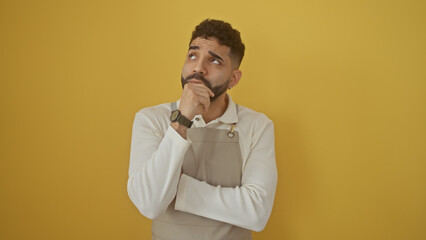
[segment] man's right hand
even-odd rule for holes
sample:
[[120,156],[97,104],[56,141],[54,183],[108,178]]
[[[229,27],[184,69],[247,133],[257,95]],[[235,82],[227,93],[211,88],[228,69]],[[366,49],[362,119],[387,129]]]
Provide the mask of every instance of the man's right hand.
[[[191,120],[198,114],[202,114],[208,111],[210,104],[210,97],[214,96],[213,92],[206,86],[204,84],[201,80],[191,79],[184,86],[179,107],[180,113],[188,119]],[[187,127],[183,126],[176,122],[172,122],[171,125],[182,137],[186,139]]]
[[196,114],[202,114],[206,113],[209,109],[210,105],[210,97],[214,97],[214,93],[200,80],[194,79],[190,79],[184,86],[179,107],[180,113],[188,119],[192,120]]

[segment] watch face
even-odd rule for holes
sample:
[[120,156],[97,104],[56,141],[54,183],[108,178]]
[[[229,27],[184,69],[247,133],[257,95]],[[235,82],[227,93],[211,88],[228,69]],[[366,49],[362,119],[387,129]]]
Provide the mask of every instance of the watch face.
[[179,114],[179,111],[178,110],[174,110],[172,113],[170,118],[173,123],[174,120],[175,122]]

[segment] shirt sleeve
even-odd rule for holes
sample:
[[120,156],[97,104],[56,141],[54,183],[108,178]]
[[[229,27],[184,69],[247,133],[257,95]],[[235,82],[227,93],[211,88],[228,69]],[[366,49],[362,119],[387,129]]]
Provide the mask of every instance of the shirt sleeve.
[[138,112],[135,117],[133,125],[132,134],[129,173],[129,177],[127,185],[128,194],[131,200],[141,213],[148,218],[153,219],[159,216],[164,212],[175,196],[185,153],[192,142],[183,138],[169,125],[163,137],[161,133],[160,124],[152,119],[145,112]]
[[242,176],[242,185],[233,188],[217,186],[213,186],[184,174],[181,176],[176,197],[175,209],[208,218],[229,223],[241,227],[255,231],[259,231],[263,230],[270,216],[274,200],[277,181],[277,172],[275,159],[274,136],[274,130],[272,121],[268,120],[255,130],[250,154],[247,160]]

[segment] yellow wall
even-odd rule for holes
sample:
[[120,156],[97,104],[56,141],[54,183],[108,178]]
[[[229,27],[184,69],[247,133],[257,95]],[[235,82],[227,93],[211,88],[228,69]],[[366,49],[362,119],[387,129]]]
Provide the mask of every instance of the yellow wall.
[[265,231],[254,234],[254,239],[314,240],[426,240],[426,5],[424,1],[335,0],[317,1],[182,1],[0,1],[0,129],[0,187],[0,239],[150,239],[150,221],[140,215],[127,196],[126,187],[132,120],[139,108],[175,100],[180,96],[180,73],[191,31],[196,24],[208,17],[229,21],[241,32],[247,48],[246,56],[242,64],[243,77],[238,86],[230,92],[238,103],[266,113],[275,123],[279,180],[274,210]]

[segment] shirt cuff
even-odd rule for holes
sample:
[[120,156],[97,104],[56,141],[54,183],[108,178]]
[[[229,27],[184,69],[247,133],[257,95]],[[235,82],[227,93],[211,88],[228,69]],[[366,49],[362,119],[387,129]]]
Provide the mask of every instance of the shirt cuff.
[[190,145],[192,142],[189,138],[188,136],[187,139],[184,138],[171,126],[170,125],[165,135],[170,135],[173,141],[178,142],[185,144],[186,144]]

